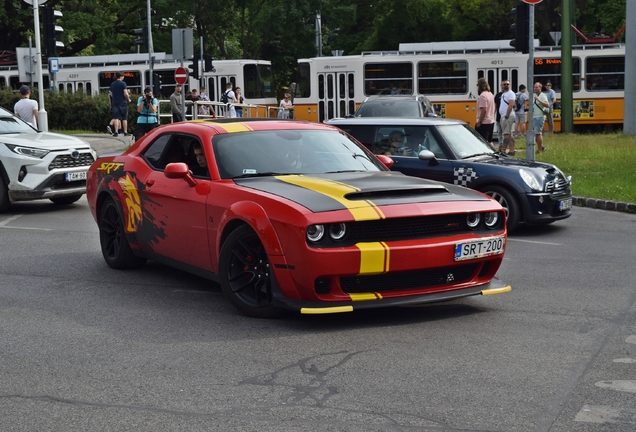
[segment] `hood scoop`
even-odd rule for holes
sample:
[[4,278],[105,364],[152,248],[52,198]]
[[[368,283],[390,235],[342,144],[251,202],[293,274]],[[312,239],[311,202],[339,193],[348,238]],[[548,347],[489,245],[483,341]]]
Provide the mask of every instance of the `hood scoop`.
[[357,192],[348,193],[344,197],[349,200],[353,201],[360,200],[372,200],[398,198],[411,198],[443,194],[450,194],[449,190],[444,185],[428,185],[411,188],[395,188],[385,189],[365,190]]

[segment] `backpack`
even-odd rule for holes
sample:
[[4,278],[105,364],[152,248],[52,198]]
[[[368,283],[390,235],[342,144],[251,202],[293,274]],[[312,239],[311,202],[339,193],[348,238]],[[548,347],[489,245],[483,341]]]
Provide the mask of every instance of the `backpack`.
[[515,112],[520,111],[524,108],[524,105],[521,99],[521,92],[518,92],[517,94],[516,92],[514,110]]
[[227,91],[223,92],[220,98],[220,102],[225,103],[229,103],[228,92],[230,91],[226,90]]

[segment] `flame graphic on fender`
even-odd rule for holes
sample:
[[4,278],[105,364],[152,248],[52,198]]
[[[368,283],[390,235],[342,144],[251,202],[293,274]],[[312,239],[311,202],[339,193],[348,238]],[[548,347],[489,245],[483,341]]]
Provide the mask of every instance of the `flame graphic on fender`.
[[123,195],[124,193],[125,206],[127,210],[127,217],[126,232],[131,233],[135,233],[142,218],[142,212],[141,203],[138,190],[135,186],[133,181],[128,172],[125,177],[118,179],[118,182],[122,189]]

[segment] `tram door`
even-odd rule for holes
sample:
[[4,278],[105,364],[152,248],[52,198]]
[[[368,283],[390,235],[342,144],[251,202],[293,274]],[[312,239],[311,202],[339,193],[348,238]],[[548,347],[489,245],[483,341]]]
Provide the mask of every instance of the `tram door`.
[[515,92],[518,91],[519,79],[518,68],[495,68],[491,69],[477,69],[477,78],[486,78],[493,94],[498,93],[501,89],[501,81],[510,80],[511,85],[510,89]]
[[352,72],[339,72],[335,73],[318,73],[318,121],[322,122],[325,120],[340,117],[344,117],[348,114],[353,114],[355,111],[354,79],[356,75]]

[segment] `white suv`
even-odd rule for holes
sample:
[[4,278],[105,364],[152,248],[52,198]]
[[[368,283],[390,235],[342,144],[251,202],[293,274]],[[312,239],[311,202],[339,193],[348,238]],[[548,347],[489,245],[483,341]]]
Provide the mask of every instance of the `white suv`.
[[86,192],[86,173],[89,167],[96,158],[96,154],[88,143],[77,138],[55,133],[39,132],[7,110],[0,108],[0,212],[6,211],[11,202],[50,199],[53,203],[63,205],[74,203]]

